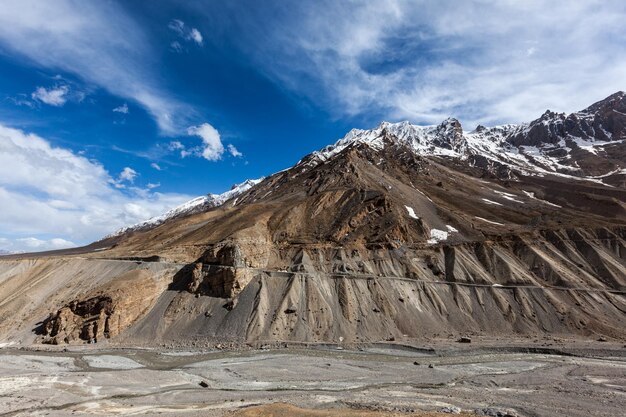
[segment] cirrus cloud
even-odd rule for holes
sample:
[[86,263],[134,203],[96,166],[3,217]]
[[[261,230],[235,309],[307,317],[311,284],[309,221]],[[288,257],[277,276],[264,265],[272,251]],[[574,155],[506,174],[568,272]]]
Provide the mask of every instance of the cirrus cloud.
[[[182,39],[186,41],[191,41],[195,43],[199,46],[203,46],[203,37],[200,31],[196,28],[187,26],[183,21],[178,19],[174,19],[169,23],[168,27]],[[173,49],[177,52],[182,52],[182,46],[179,41],[174,41],[171,45]]]
[[407,118],[417,123],[435,123],[453,114],[469,125],[527,121],[538,117],[547,107],[561,111],[576,111],[625,87],[626,59],[626,3],[619,0],[594,0],[582,2],[536,0],[522,1],[477,0],[460,2],[451,0],[432,2],[412,0],[341,2],[324,0],[317,2],[300,2],[287,8],[282,3],[254,4],[243,11],[230,1],[205,14],[213,25],[228,33],[238,33],[236,41],[242,51],[252,58],[260,69],[280,86],[312,101],[336,117],[366,117],[371,120]]
[[[123,7],[115,2],[81,2],[69,0],[59,0],[52,2],[42,2],[35,0],[22,0],[18,2],[2,2],[2,11],[0,15],[0,46],[4,47],[4,52],[27,58],[42,67],[77,75],[87,82],[101,87],[118,96],[133,100],[140,105],[154,118],[161,132],[167,135],[181,134],[189,123],[189,117],[195,115],[195,110],[187,104],[180,101],[163,87],[154,71],[158,57],[151,44],[148,36],[136,21],[130,17]],[[58,106],[64,103],[62,90],[38,90],[32,96],[45,103]]]

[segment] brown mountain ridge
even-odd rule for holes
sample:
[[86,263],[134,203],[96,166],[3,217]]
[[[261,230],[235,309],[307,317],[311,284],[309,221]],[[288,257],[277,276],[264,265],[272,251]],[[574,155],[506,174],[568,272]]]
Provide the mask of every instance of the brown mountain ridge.
[[354,131],[334,145],[310,155],[291,168],[268,177],[220,205],[173,217],[160,224],[129,230],[81,249],[52,254],[11,256],[0,259],[0,340],[24,344],[104,342],[125,344],[202,343],[260,344],[269,342],[360,343],[419,340],[468,334],[503,337],[534,337],[547,334],[586,338],[625,338],[626,299],[626,169],[624,93],[618,93],[571,116],[549,113],[526,125],[478,129],[465,135],[459,122],[451,118],[437,127],[423,128],[405,124],[384,124],[370,131]]

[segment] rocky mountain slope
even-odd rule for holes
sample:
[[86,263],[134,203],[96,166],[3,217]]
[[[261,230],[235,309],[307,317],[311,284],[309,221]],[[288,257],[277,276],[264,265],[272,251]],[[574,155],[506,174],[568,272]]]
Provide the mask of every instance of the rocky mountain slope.
[[[548,112],[529,124],[476,129],[466,134],[455,118],[432,127],[384,123],[372,130],[353,130],[340,141],[302,159],[295,166],[235,192],[219,206],[192,205],[192,211],[174,211],[157,222],[136,227],[98,242],[97,251],[45,258],[21,255],[0,263],[0,339],[54,343],[109,342],[126,343],[161,343],[201,341],[209,343],[318,342],[346,342],[407,341],[474,333],[512,337],[531,337],[548,333],[568,336],[625,338],[626,297],[626,95],[618,93],[580,112],[569,115]],[[47,294],[61,276],[67,288],[60,297],[33,297],[27,290],[11,296],[14,288],[30,287],[38,294]],[[86,264],[110,265],[94,281]],[[6,319],[19,308],[23,321]]]

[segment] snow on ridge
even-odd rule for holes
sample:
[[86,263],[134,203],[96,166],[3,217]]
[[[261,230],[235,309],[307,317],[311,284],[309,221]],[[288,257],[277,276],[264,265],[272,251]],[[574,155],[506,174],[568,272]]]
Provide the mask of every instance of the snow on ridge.
[[[464,133],[461,129],[460,135],[456,135],[457,119],[449,118],[437,125],[419,126],[406,121],[396,123],[382,122],[375,128],[367,130],[359,129],[352,129],[342,138],[333,144],[312,153],[300,161],[296,165],[314,166],[327,161],[351,145],[358,143],[364,143],[375,149],[382,148],[383,132],[387,132],[396,138],[398,142],[405,145],[419,155],[439,156],[466,159],[471,155],[483,155],[491,160],[520,168],[523,166],[532,170],[533,166],[527,162],[527,158],[518,156],[519,151],[505,139],[527,128],[528,124],[515,125],[511,124],[492,127],[486,127],[480,126],[472,132]],[[514,153],[518,160],[510,157]]]
[[249,179],[243,182],[232,187],[231,190],[225,192],[221,194],[209,194],[210,197],[217,206],[221,205],[232,198],[237,196],[248,190],[262,181],[264,177],[257,179]]
[[103,239],[115,237],[128,232],[143,229],[149,227],[154,227],[159,225],[170,219],[197,212],[203,209],[207,209],[221,206],[229,200],[245,192],[262,181],[264,177],[257,179],[249,179],[239,184],[234,185],[230,190],[220,194],[209,194],[205,196],[197,197],[169,210],[163,214],[135,224],[130,226],[123,227],[112,233],[104,237]]
[[414,125],[407,121],[392,123],[384,121],[375,128],[367,130],[359,129],[352,129],[345,136],[334,143],[312,153],[306,158],[299,162],[299,164],[306,160],[306,164],[314,166],[328,160],[349,146],[356,143],[365,143],[374,148],[381,149],[383,132],[387,132],[397,138],[399,142],[406,145],[417,153],[426,155],[461,156],[459,152],[435,144],[436,139],[449,133],[452,123],[457,122],[456,119],[450,118],[440,124],[424,126]]
[[[610,142],[568,135],[555,144],[551,143],[541,143],[535,146],[515,145],[510,140],[520,135],[528,135],[536,125],[550,126],[563,124],[568,115],[548,111],[535,121],[518,124],[506,124],[490,127],[479,126],[470,132],[463,132],[458,121],[453,118],[448,118],[438,125],[421,126],[405,121],[395,123],[383,122],[373,129],[352,129],[345,136],[334,143],[308,155],[295,165],[314,167],[329,160],[352,144],[363,143],[379,151],[384,146],[383,139],[385,132],[390,134],[397,142],[406,146],[419,155],[458,158],[462,160],[476,157],[496,166],[505,166],[524,175],[543,176],[548,174],[563,176],[576,180],[593,181],[591,177],[582,175],[579,169],[569,163],[572,150],[566,140],[574,142],[581,149],[597,155],[604,145],[616,142],[609,132],[600,127]],[[588,109],[569,115],[584,119],[594,118],[596,113]],[[564,156],[556,156],[552,151],[563,148],[568,153]]]

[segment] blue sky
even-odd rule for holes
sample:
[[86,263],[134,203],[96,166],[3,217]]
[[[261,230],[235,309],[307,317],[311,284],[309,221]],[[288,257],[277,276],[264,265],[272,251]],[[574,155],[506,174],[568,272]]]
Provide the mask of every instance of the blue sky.
[[547,108],[559,111],[575,111],[626,87],[625,3],[621,1],[562,2],[558,1],[373,1],[259,2],[254,0],[159,2],[138,1],[0,0],[0,250],[43,250],[88,243],[124,225],[144,220],[198,195],[223,192],[236,182],[267,175],[292,165],[303,156],[342,137],[352,127],[369,128],[384,120],[432,124],[454,115],[470,130],[477,124],[518,123],[536,118]]

